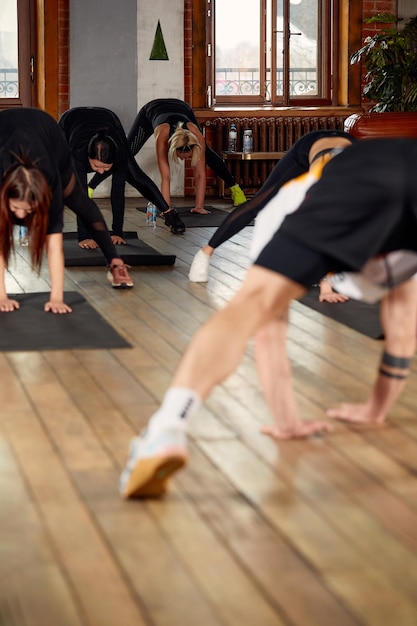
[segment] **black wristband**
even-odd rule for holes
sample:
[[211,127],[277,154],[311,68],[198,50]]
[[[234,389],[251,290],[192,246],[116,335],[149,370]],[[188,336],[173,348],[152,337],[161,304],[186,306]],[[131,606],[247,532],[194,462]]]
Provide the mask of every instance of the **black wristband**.
[[408,374],[395,374],[387,371],[381,368],[380,367],[379,372],[380,374],[386,377],[399,380],[405,380],[408,376]]
[[390,367],[402,369],[408,369],[411,362],[411,358],[401,357],[397,357],[390,354],[385,351],[383,352],[381,363]]

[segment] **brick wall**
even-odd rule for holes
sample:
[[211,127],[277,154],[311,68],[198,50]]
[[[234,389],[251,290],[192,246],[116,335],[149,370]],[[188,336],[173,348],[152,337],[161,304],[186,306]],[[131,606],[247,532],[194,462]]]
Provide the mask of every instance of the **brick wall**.
[[[369,36],[373,36],[377,31],[381,29],[381,24],[366,24],[365,19],[369,18],[378,13],[390,13],[396,15],[397,13],[397,0],[363,0],[363,17],[362,40]],[[367,110],[371,107],[372,103],[366,99],[362,99],[362,105],[365,110]],[[362,79],[365,83],[364,77],[367,70],[363,67]]]
[[58,82],[58,108],[59,116],[69,108],[69,0],[58,0]]

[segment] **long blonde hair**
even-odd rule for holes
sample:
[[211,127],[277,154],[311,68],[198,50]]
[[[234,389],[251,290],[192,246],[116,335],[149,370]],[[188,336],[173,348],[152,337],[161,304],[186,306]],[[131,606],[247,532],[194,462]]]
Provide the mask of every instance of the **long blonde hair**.
[[196,135],[189,130],[183,127],[183,122],[179,122],[177,128],[168,141],[169,145],[169,155],[175,163],[179,162],[178,156],[176,150],[183,148],[187,148],[192,152],[191,165],[194,168],[201,157],[201,147]]

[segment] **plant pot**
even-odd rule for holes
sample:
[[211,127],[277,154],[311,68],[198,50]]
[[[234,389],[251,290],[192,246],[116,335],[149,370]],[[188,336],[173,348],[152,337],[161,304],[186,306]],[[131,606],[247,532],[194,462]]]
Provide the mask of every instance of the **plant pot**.
[[358,139],[371,139],[381,137],[406,137],[417,138],[417,112],[386,112],[382,113],[373,113],[353,114],[344,121],[344,130]]

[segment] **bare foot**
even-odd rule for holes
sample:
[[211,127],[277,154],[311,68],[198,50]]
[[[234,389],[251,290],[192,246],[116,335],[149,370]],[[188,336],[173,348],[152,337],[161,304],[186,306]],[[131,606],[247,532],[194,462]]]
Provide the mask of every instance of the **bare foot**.
[[111,239],[114,245],[126,245],[126,241],[121,237],[116,235],[111,235]]
[[211,214],[211,211],[207,210],[203,208],[193,208],[189,210],[191,211],[189,212],[194,213],[200,214],[204,215],[207,214]]
[[300,422],[291,429],[284,430],[273,426],[262,427],[260,431],[275,440],[284,440],[308,438],[309,437],[318,434],[332,431],[332,426],[327,421],[321,420],[311,421]]
[[342,420],[353,424],[377,426],[380,427],[385,425],[385,417],[375,417],[370,414],[370,410],[366,404],[342,403],[336,408],[327,410],[326,414],[329,418]]
[[79,242],[79,247],[85,249],[96,249],[99,247],[97,243],[92,239],[86,239]]

